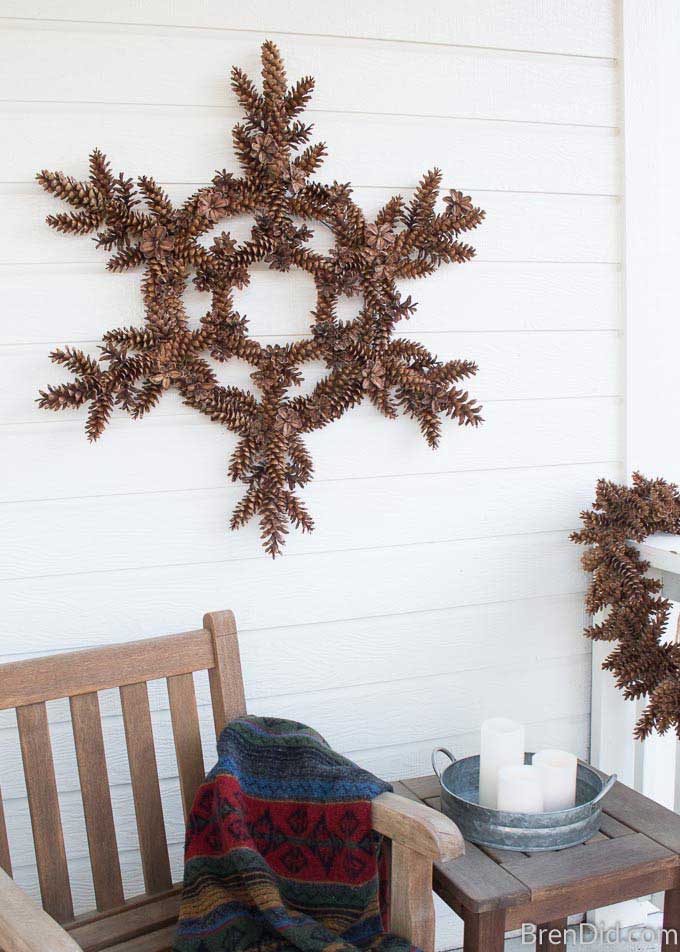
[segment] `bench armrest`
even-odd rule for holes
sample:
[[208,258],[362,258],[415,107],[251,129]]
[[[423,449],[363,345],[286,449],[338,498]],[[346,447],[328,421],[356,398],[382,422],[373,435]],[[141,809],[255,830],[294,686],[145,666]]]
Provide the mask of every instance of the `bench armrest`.
[[22,890],[4,870],[0,869],[0,947],[15,952],[82,952],[81,948],[58,923],[54,920]]
[[372,801],[372,825],[376,831],[418,853],[431,859],[441,861],[453,859],[464,854],[465,850],[463,837],[455,823],[445,815],[425,805],[390,792],[385,792]]
[[432,887],[433,862],[455,859],[465,853],[464,841],[459,829],[451,819],[420,802],[403,797],[391,792],[385,792],[372,801],[372,825],[375,830],[391,840],[391,883],[392,889],[391,928],[393,932],[424,952],[434,952],[435,938],[435,916]]

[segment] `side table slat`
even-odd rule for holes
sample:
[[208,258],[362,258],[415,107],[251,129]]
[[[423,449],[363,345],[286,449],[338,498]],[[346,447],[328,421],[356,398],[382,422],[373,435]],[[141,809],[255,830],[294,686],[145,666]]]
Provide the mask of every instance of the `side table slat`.
[[617,782],[604,801],[603,810],[609,816],[676,853],[680,853],[680,815],[679,815],[626,786]]
[[601,815],[600,832],[610,838],[617,838],[623,836],[627,836],[637,832],[618,820],[604,812]]
[[425,804],[429,806],[436,811],[441,812],[441,796],[436,796],[438,797],[428,798],[423,801]]
[[671,876],[677,873],[678,862],[676,854],[641,834],[632,834],[624,837],[594,841],[581,846],[558,852],[538,853],[525,857],[518,854],[516,859],[505,862],[503,866],[530,889],[533,901],[544,899],[556,890],[562,890],[574,884],[587,891],[589,884],[606,880],[619,883],[629,877],[652,871],[660,874],[667,867]]
[[401,783],[405,786],[419,799],[423,801],[432,798],[440,796],[441,790],[438,778],[434,774],[426,776],[402,780]]
[[464,903],[465,908],[474,912],[484,912],[507,908],[529,901],[531,894],[529,889],[510,872],[490,858],[474,845],[466,842],[464,856],[444,863],[435,863],[433,880],[435,891],[446,901],[457,907]]

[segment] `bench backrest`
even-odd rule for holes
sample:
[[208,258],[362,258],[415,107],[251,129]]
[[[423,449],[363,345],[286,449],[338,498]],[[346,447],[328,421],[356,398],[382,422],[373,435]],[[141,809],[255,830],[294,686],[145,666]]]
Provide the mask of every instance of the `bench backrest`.
[[[202,630],[0,665],[0,710],[15,707],[43,908],[61,923],[73,919],[73,907],[46,706],[47,701],[68,697],[97,909],[103,911],[124,903],[122,878],[106,761],[98,691],[119,688],[145,888],[150,895],[171,888],[171,875],[153,735],[147,681],[166,679],[184,815],[189,811],[196,790],[205,777],[193,672],[208,671],[216,735],[230,719],[246,712],[236,628],[232,612],[206,613]],[[11,856],[0,797],[0,865],[11,875]]]

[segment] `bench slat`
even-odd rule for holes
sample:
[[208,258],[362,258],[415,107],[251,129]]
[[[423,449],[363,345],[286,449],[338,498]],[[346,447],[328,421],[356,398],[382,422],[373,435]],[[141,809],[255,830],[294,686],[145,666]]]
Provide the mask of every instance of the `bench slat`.
[[1,790],[0,792],[0,867],[11,877],[12,873],[11,859],[5,819]]
[[196,792],[205,779],[205,773],[201,738],[194,683],[192,673],[168,677],[167,682],[174,741],[178,766],[185,821],[191,809]]
[[69,931],[72,937],[82,948],[85,952],[97,952],[128,941],[174,924],[178,916],[182,894],[178,891],[149,902],[124,907],[113,914],[83,924],[70,927]]
[[140,847],[145,888],[150,893],[155,893],[168,889],[171,884],[171,876],[151,720],[147,686],[146,682],[124,685],[120,690],[121,701]]
[[46,708],[45,703],[37,703],[26,706],[18,707],[16,712],[20,743],[26,783],[42,901],[45,911],[61,923],[73,917],[73,907],[65,849]]
[[124,896],[110,792],[98,697],[97,692],[78,695],[70,698],[70,706],[85,820],[97,909],[102,910],[115,907],[124,903]]
[[110,947],[105,952],[171,952],[175,937],[176,929],[173,925],[153,933],[144,935]]
[[0,665],[0,710],[80,694],[211,668],[214,663],[212,640],[210,633],[201,630],[109,646],[59,654]]

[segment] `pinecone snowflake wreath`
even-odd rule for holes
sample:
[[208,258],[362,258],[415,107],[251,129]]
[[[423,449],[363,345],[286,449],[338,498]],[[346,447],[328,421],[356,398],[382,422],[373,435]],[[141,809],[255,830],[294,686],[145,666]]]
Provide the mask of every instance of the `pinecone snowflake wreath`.
[[[37,180],[49,192],[69,203],[75,211],[48,216],[48,224],[60,232],[81,235],[95,232],[97,246],[112,253],[107,266],[111,272],[144,267],[142,290],[146,315],[145,327],[122,327],[105,333],[98,360],[71,348],[55,351],[50,358],[75,374],[75,381],[41,391],[39,406],[54,410],[89,405],[86,429],[90,441],[99,438],[116,405],[138,419],[156,405],[166,389],[176,388],[186,404],[239,435],[228,475],[246,484],[247,491],[230,519],[233,530],[259,515],[264,549],[273,556],[281,550],[289,524],[310,531],[314,523],[294,490],[308,483],[314,469],[302,436],[339,418],[347,410],[368,398],[385,416],[395,418],[400,411],[416,419],[429,445],[437,447],[443,416],[473,427],[481,423],[480,408],[459,383],[478,369],[470,360],[440,361],[419,343],[392,336],[397,323],[413,314],[415,303],[399,294],[395,280],[428,276],[444,263],[469,261],[475,251],[458,237],[478,225],[485,214],[455,189],[444,200],[443,211],[435,211],[442,177],[438,169],[426,173],[409,203],[398,196],[390,199],[369,224],[345,184],[322,185],[311,178],[327,153],[323,144],[307,145],[312,128],[297,119],[309,100],[315,82],[307,76],[288,89],[281,56],[273,42],[262,47],[263,92],[238,68],[232,70],[231,84],[247,118],[233,129],[233,144],[244,174],[238,178],[222,171],[177,209],[152,178],[114,177],[105,156],[96,149],[90,157],[90,180],[81,182],[62,173],[42,171]],[[233,291],[248,285],[250,265],[263,261],[277,271],[303,268],[315,281],[317,300],[309,338],[286,345],[263,346],[248,336],[247,320],[234,309]],[[221,363],[237,357],[253,367],[251,378],[260,395],[220,385],[205,355]],[[224,230],[208,244],[199,240],[225,219],[246,213],[254,218],[250,239],[238,243]],[[212,296],[210,308],[197,327],[191,324],[182,301],[189,281]],[[301,364],[321,360],[329,371],[308,396],[291,396],[290,389],[301,383]],[[309,221],[330,228],[335,244],[327,256],[311,249]],[[353,321],[339,321],[336,309],[341,296],[358,296],[361,307]]]
[[582,556],[583,568],[593,575],[586,597],[586,608],[591,615],[609,608],[604,620],[585,629],[586,636],[594,640],[616,642],[616,646],[604,661],[603,668],[612,672],[627,699],[648,698],[648,704],[636,726],[635,736],[642,740],[655,729],[662,734],[673,726],[680,738],[680,645],[662,640],[670,609],[669,600],[659,596],[662,582],[645,576],[649,566],[629,542],[641,542],[649,535],[661,532],[680,533],[680,497],[677,486],[660,479],[650,480],[635,472],[632,488],[604,480],[598,481],[595,501],[591,509],[581,513],[583,528],[571,535],[572,541],[590,546]]

